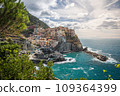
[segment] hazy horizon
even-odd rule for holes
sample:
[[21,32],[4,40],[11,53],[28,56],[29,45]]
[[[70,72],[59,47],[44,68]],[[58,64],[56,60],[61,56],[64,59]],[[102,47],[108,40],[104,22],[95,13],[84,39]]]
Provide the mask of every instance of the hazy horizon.
[[100,29],[102,30],[98,29],[78,29],[80,30],[75,30],[75,32],[78,36],[80,39],[120,39],[120,29]]

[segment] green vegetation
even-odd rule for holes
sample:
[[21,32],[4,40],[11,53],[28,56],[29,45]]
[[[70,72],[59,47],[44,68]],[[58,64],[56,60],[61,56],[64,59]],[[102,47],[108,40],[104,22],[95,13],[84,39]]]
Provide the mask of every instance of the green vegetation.
[[13,34],[19,33],[25,29],[26,29],[26,24],[24,24],[29,22],[29,20],[28,13],[26,8],[25,7],[23,2],[20,1],[22,0],[0,0],[0,7],[1,5],[0,10],[0,33],[1,37],[5,37],[7,33],[8,34],[12,34],[15,33]]
[[35,29],[27,29],[21,32],[25,37],[30,37],[30,34],[33,34],[34,30]]
[[[51,68],[53,63],[51,62],[48,63],[47,67],[43,66],[42,62],[41,62],[37,65],[33,63],[33,62],[29,60],[29,58],[27,54],[23,55],[24,54],[19,54],[20,50],[20,46],[16,44],[11,43],[11,44],[7,42],[1,42],[0,45],[0,80],[51,80],[55,79],[53,73],[52,68]],[[36,70],[35,66],[39,67],[39,70]],[[36,77],[35,75],[36,72]]]
[[[28,14],[30,22],[25,24],[28,26],[28,27],[33,25],[36,26],[36,25],[41,27],[45,29],[50,27],[47,25],[47,24],[40,20],[36,17],[32,15],[29,13]],[[29,37],[31,33],[32,34],[34,31],[34,29],[29,29],[25,30],[21,33],[25,35],[23,36]]]
[[28,25],[26,26],[36,25],[36,24],[44,28],[45,29],[50,27],[47,25],[47,24],[40,20],[36,17],[32,15],[29,13],[28,14],[30,22],[26,24]]
[[[30,61],[28,56],[27,54],[23,55],[24,54],[19,54],[20,50],[20,46],[16,44],[15,45],[9,37],[6,42],[0,42],[0,80],[53,80],[55,79],[52,69],[53,62],[52,61],[48,62],[47,67],[45,67],[41,61],[39,64],[35,64],[31,61]],[[104,80],[113,80],[112,76],[106,72],[108,71],[103,69],[103,71],[106,75],[107,73],[107,78]],[[116,68],[119,68],[120,66],[120,64],[115,64]],[[80,80],[87,80],[87,78],[80,78]],[[39,70],[36,70],[35,66],[39,67]],[[76,80],[78,79],[73,79]],[[71,78],[70,80],[72,80]]]
[[[0,80],[54,80],[55,78],[52,70],[53,62],[48,62],[47,66],[45,67],[41,61],[39,64],[35,64],[31,61],[29,60],[29,56],[26,54],[19,54],[20,52],[20,46],[16,44],[14,44],[11,38],[6,38],[7,41],[5,42],[0,42]],[[49,26],[34,16],[29,13],[28,12],[23,2],[20,1],[22,0],[0,0],[0,38],[5,38],[6,36],[6,34],[20,34],[21,31],[26,37],[30,37],[28,36],[33,33],[34,30],[32,29],[23,30],[30,26],[35,25],[35,26],[37,25],[42,27],[46,29],[47,28],[49,28]],[[111,75],[108,74],[106,70],[103,70],[104,73],[108,75],[107,76],[106,80],[113,80],[111,76]],[[73,37],[71,37],[74,42],[78,39],[77,35]],[[120,68],[120,64],[115,64],[116,68]],[[80,80],[87,80],[87,78],[80,78]],[[39,70],[36,70],[35,66],[39,67]],[[67,37],[68,41],[70,39],[68,35]],[[73,79],[76,80],[78,79]],[[70,80],[72,80],[71,78]]]
[[54,80],[55,78],[51,67],[53,66],[53,62],[52,61],[48,62],[47,67],[44,67],[44,66],[41,61],[38,66],[39,68],[40,69],[36,71],[36,79],[39,80]]
[[[53,73],[52,68],[51,68],[53,63],[49,61],[47,67],[43,66],[42,62],[41,62],[38,64],[37,65],[33,63],[33,62],[29,60],[29,58],[27,54],[19,54],[20,50],[20,46],[16,44],[13,43],[12,38],[7,38],[5,37],[9,34],[15,35],[19,35],[20,33],[21,32],[29,26],[38,24],[40,26],[44,28],[48,28],[48,26],[46,24],[30,14],[28,14],[28,12],[23,2],[20,1],[22,0],[0,0],[0,38],[6,38],[7,41],[5,42],[0,42],[0,80],[44,80],[55,79]],[[36,70],[35,66],[39,67],[39,70]],[[29,31],[33,32],[33,30],[28,30],[25,32]],[[29,34],[29,33],[30,32],[26,33]],[[30,18],[30,22],[29,20]]]

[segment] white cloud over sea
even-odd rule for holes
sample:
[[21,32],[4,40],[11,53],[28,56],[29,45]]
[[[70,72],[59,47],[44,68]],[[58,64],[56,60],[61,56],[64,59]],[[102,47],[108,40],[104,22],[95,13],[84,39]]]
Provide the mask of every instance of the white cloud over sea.
[[120,0],[33,0],[23,0],[29,12],[37,17],[41,20],[47,23],[50,27],[54,27],[62,25],[63,26],[75,29],[80,38],[120,38]]

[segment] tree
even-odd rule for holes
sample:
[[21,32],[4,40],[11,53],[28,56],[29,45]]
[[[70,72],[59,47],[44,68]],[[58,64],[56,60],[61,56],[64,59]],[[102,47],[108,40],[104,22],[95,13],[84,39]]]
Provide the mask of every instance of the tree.
[[45,67],[42,63],[41,61],[38,65],[39,69],[40,70],[36,70],[36,79],[41,80],[52,80],[56,79],[54,76],[53,72],[51,67],[53,66],[53,62],[52,61],[48,62],[47,67]]
[[[2,42],[4,43],[0,43],[0,80],[46,80],[55,79],[52,71],[52,62],[49,62],[47,67],[45,67],[42,63],[41,61],[38,65],[37,65],[33,63],[33,62],[29,60],[29,58],[27,54],[23,55],[25,54],[19,54],[20,50],[20,46],[19,45],[6,42]],[[35,66],[39,67],[39,70],[36,70]]]
[[1,5],[0,10],[0,22],[1,20],[0,25],[0,32],[3,36],[7,34],[5,33],[14,33],[19,32],[26,28],[26,27],[25,23],[29,22],[29,19],[27,9],[25,7],[23,2],[20,1],[22,0],[0,0],[0,7]]

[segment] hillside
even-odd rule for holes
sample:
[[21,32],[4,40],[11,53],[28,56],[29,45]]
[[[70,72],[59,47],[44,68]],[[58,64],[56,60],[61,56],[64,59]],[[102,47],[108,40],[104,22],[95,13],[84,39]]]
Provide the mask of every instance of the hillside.
[[[37,26],[35,25],[38,25],[44,28],[45,29],[50,27],[47,25],[47,24],[40,20],[36,17],[32,15],[29,13],[28,14],[30,22],[26,24],[28,27],[33,25]],[[25,37],[29,37],[30,35],[31,34],[32,34],[34,30],[32,29],[26,29],[28,30],[23,30],[25,31],[21,32]]]
[[27,26],[36,25],[37,24],[45,29],[50,27],[47,25],[47,24],[40,20],[36,17],[30,14],[30,13],[28,14],[30,22],[30,23],[27,24]]

